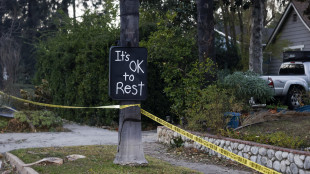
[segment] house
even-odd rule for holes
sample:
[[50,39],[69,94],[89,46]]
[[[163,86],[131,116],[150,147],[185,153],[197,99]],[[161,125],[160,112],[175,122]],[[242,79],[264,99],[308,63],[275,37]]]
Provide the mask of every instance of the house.
[[[266,44],[266,48],[267,48],[273,45],[283,45],[283,47],[276,47],[280,53],[282,53],[285,51],[310,51],[310,20],[307,15],[304,15],[304,12],[309,5],[309,1],[301,2],[294,0],[292,0],[288,5],[283,14],[279,22],[273,32],[269,38],[268,42]],[[277,54],[278,55],[265,51],[264,65],[268,65],[264,67],[264,74],[277,74],[280,66],[283,61],[283,54]]]

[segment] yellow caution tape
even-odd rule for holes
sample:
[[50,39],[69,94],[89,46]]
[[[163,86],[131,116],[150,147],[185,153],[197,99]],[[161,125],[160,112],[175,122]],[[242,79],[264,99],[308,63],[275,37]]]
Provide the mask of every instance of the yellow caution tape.
[[[210,149],[240,163],[264,174],[280,174],[280,173],[271,169],[256,163],[243,157],[237,155],[216,145],[209,142],[195,135],[188,132],[169,123],[157,117],[142,109],[141,108],[141,113],[146,116],[166,127],[192,140]],[[136,106],[140,107],[140,104],[120,105],[99,106],[97,107],[87,107],[69,106],[57,105],[41,103],[23,99],[13,96],[4,93],[4,92],[0,91],[0,95],[3,95],[22,102],[30,103],[36,105],[49,107],[58,108],[82,109],[90,108],[101,109],[108,109],[113,108],[118,109],[122,109],[134,106]]]
[[146,116],[166,127],[190,139],[208,148],[225,156],[242,164],[262,173],[267,174],[280,174],[280,173],[271,169],[256,163],[243,157],[237,155],[231,152],[213,144],[195,135],[188,132],[169,123],[157,117],[142,109],[141,108],[141,113]]
[[139,104],[131,104],[129,105],[120,105],[119,109],[124,109],[130,107],[136,106],[141,107],[141,105]]
[[56,108],[60,108],[75,109],[123,109],[129,107],[135,106],[139,106],[140,108],[140,104],[120,105],[110,105],[106,106],[88,107],[70,106],[57,105],[51,104],[41,103],[28,100],[20,98],[10,95],[7,94],[1,91],[0,90],[0,95],[6,96],[8,97],[16,100],[19,101],[36,105],[41,106]]

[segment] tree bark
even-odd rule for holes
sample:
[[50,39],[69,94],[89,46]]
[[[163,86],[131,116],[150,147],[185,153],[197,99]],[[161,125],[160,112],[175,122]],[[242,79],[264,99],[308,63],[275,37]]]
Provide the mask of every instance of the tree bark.
[[[229,11],[228,11],[230,15],[229,16],[230,25],[231,35],[231,39],[232,39],[231,41],[232,45],[237,46],[236,30],[235,29],[235,11],[231,10]],[[231,6],[234,6],[235,1],[233,0],[231,2]]]
[[206,58],[210,58],[215,62],[214,40],[214,26],[213,5],[213,0],[197,0],[197,18],[198,25],[197,23],[198,33],[198,38],[199,56],[199,60],[200,62],[204,62]]
[[262,74],[262,64],[263,60],[262,45],[262,34],[264,18],[264,6],[265,0],[257,0],[253,2],[252,13],[251,31],[251,35],[249,51],[249,70],[257,73]]
[[244,31],[243,22],[242,11],[238,5],[237,10],[239,22],[240,34],[241,51],[243,57],[244,49]]
[[[129,107],[124,109],[121,109],[119,114],[118,147],[116,156],[114,160],[114,164],[127,165],[135,165],[133,166],[145,165],[148,163],[145,158],[143,149],[141,127],[141,114],[140,107]],[[120,17],[121,25],[120,42],[120,46],[127,47],[139,47],[139,0],[120,0]],[[136,104],[140,104],[140,101],[121,101],[120,105]]]
[[221,10],[222,8],[223,21],[224,27],[225,37],[225,41],[226,49],[228,50],[230,47],[229,40],[228,23],[228,14],[227,14],[228,12],[227,5],[223,3],[223,0],[218,1],[220,2]]
[[76,25],[76,1],[74,0],[72,0],[73,12],[74,25],[75,23]]

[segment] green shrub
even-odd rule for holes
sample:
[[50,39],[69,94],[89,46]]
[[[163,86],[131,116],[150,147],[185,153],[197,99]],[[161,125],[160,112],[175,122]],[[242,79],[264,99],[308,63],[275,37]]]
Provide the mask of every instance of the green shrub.
[[197,93],[197,97],[189,103],[188,102],[188,107],[186,111],[188,120],[188,126],[195,130],[199,130],[212,129],[218,131],[226,127],[228,120],[224,118],[224,113],[229,111],[238,112],[242,109],[242,104],[237,102],[234,96],[229,94],[227,90],[219,88],[217,85],[211,85],[206,88],[198,91]]
[[269,101],[273,99],[273,91],[269,88],[264,80],[259,77],[259,75],[253,72],[249,71],[245,72],[236,72],[224,78],[223,84],[225,88],[230,89],[237,99],[247,103],[250,98],[253,97],[257,100],[264,102]]
[[[48,81],[44,79],[42,79],[42,83],[37,86],[36,85],[34,91],[24,90],[25,89],[20,89],[20,94],[22,98],[28,100],[37,102],[42,103],[52,104],[52,100],[51,89],[50,89]],[[16,110],[35,110],[46,109],[50,109],[50,108],[32,104],[27,103],[19,101],[16,101],[14,106],[18,109]]]
[[[59,31],[45,35],[37,46],[36,54],[37,62],[36,82],[40,83],[43,78],[48,81],[53,104],[71,106],[95,106],[110,105],[115,103],[108,97],[109,71],[109,50],[118,38],[119,34],[118,30],[112,22],[115,18],[117,9],[113,7],[112,1],[105,1],[104,15],[93,14],[86,12],[81,18],[83,22],[74,22],[73,19],[63,17],[59,19],[55,19],[55,25],[59,25]],[[92,125],[109,125],[118,118],[117,110],[89,109],[78,110],[70,109],[56,109],[57,114],[67,119]]]
[[2,131],[7,127],[9,119],[0,117],[0,131]]
[[183,146],[184,145],[184,141],[183,141],[181,136],[175,138],[174,139],[173,137],[171,147],[174,148],[179,148]]
[[37,129],[50,129],[58,127],[61,127],[63,123],[61,118],[56,116],[54,112],[48,111],[21,111],[15,113],[15,119],[19,120],[22,123],[30,123]]
[[[178,117],[184,116],[185,103],[184,100],[186,93],[187,87],[184,81],[191,69],[193,64],[198,60],[198,51],[195,45],[195,34],[196,30],[192,30],[184,32],[180,26],[171,25],[176,17],[177,13],[173,11],[168,11],[166,15],[160,18],[157,25],[158,30],[152,33],[149,37],[147,41],[142,41],[139,45],[148,48],[148,63],[152,65],[152,67],[156,68],[157,72],[150,70],[155,74],[149,77],[156,79],[157,80],[150,81],[149,86],[158,86],[162,88],[158,96],[164,101],[158,101],[156,96],[150,93],[150,97],[148,100],[154,98],[154,103],[162,103],[162,110],[169,110],[171,109],[172,113]],[[163,93],[166,97],[162,97]],[[158,78],[162,79],[159,82]]]
[[302,91],[302,95],[301,98],[302,96],[300,103],[301,101],[301,106],[308,105],[310,105],[310,92],[308,92]]

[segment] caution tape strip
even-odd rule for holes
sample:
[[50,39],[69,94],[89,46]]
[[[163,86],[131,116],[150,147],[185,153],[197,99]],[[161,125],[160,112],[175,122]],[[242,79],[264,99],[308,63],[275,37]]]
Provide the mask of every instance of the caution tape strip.
[[[264,174],[280,174],[280,173],[271,169],[256,163],[243,157],[237,155],[216,145],[209,142],[197,136],[186,131],[167,122],[161,119],[146,111],[141,108],[141,113],[146,116],[160,124],[196,142],[210,149],[240,163]],[[23,99],[13,96],[4,93],[4,92],[0,91],[0,95],[6,96],[16,100],[36,105],[49,107],[58,108],[82,109],[92,108],[97,109],[124,109],[129,107],[136,106],[140,107],[140,104],[120,105],[110,105],[106,106],[90,107],[67,106],[41,103]]]
[[37,102],[32,101],[20,98],[10,95],[7,94],[1,91],[0,90],[0,95],[2,95],[13,99],[19,101],[36,105],[41,106],[49,107],[54,108],[59,108],[76,109],[123,109],[129,107],[135,106],[139,106],[140,108],[140,104],[121,105],[109,105],[105,106],[87,107],[71,106],[67,106],[59,105],[49,104]]
[[141,108],[141,113],[146,116],[160,124],[194,141],[208,148],[225,156],[242,164],[262,173],[267,174],[280,174],[280,173],[271,169],[256,163],[243,157],[237,155],[214,144],[211,143],[197,136],[186,131],[167,122],[161,119],[142,109]]

